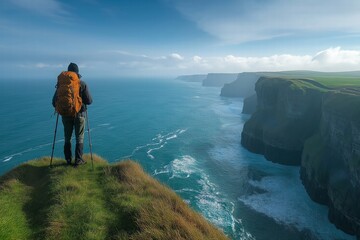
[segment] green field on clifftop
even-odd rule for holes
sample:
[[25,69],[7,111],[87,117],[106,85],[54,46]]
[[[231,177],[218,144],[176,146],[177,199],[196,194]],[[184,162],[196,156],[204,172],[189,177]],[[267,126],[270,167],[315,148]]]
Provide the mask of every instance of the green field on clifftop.
[[[25,163],[4,175],[0,179],[0,239],[95,239],[221,239],[227,239],[223,233],[205,220],[202,216],[188,207],[184,201],[168,188],[146,174],[138,164],[131,161],[125,161],[112,165],[95,155],[94,160],[95,171],[91,171],[91,164],[86,165],[75,168],[65,165],[65,160],[55,159],[53,168],[49,168],[49,158],[47,157]],[[86,161],[90,162],[89,156],[85,156]]]
[[276,77],[296,79],[312,79],[322,84],[327,87],[337,89],[335,88],[356,87],[360,87],[360,71],[346,72],[327,72],[305,71],[285,71],[283,72],[264,72],[259,74],[267,77]]

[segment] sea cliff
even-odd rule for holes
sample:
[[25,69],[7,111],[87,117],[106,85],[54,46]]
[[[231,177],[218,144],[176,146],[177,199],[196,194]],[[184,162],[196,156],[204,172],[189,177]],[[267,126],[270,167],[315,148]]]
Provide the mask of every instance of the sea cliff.
[[175,80],[183,81],[188,82],[201,82],[208,76],[204,74],[196,74],[194,75],[184,75],[178,76]]
[[244,98],[243,105],[242,113],[247,114],[252,114],[256,111],[257,105],[257,96],[258,95],[254,94],[248,97]]
[[256,83],[255,88],[257,95],[257,108],[255,112],[245,124],[243,129],[241,142],[243,146],[251,151],[262,154],[269,160],[280,163],[290,165],[299,165],[302,151],[305,140],[311,136],[317,128],[320,117],[321,99],[324,91],[316,82],[309,80],[294,80],[278,78],[261,77]]
[[313,200],[329,206],[329,219],[338,227],[349,234],[356,234],[359,240],[360,234],[360,206],[358,202],[360,197],[360,94],[357,88],[337,90],[327,88],[315,81],[304,79],[293,79],[261,77],[256,84],[255,88],[257,95],[258,104],[255,112],[245,124],[243,129],[241,142],[244,147],[251,151],[262,154],[269,160],[282,164],[293,165],[301,165],[300,172],[302,181],[308,193]]
[[238,74],[239,73],[209,73],[203,81],[202,84],[202,86],[209,87],[222,87],[225,83],[229,83],[234,81],[237,78]]
[[355,89],[346,89],[338,91],[332,91],[325,94],[323,98],[321,116],[318,132],[306,141],[302,155],[301,168],[301,178],[311,198],[320,203],[329,205],[329,219],[340,228],[348,233],[355,234],[360,238],[360,206],[359,202],[360,196],[360,92]]
[[236,80],[230,83],[225,83],[222,89],[221,90],[221,94],[219,95],[226,97],[240,97],[245,98],[255,94],[255,87],[254,87],[256,82],[260,77],[260,73],[244,72],[245,73],[241,73],[237,76]]

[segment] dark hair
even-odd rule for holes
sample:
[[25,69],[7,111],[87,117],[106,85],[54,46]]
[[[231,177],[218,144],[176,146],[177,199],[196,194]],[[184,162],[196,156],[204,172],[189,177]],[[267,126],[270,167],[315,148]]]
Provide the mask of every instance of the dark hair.
[[71,62],[68,67],[68,71],[71,71],[77,73],[78,77],[81,78],[81,75],[79,73],[79,69],[77,64]]
[[77,65],[78,64],[72,63],[70,63],[68,67],[68,71],[73,71],[71,72],[79,73],[79,69]]

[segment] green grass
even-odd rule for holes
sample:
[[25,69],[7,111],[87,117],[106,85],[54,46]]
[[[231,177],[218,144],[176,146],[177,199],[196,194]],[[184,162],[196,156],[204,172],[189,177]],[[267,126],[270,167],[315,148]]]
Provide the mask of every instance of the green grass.
[[292,79],[312,79],[318,82],[327,87],[334,89],[350,87],[360,87],[360,71],[346,72],[327,72],[305,71],[285,71],[283,72],[260,72],[259,75],[269,77],[276,77]]
[[[0,239],[141,239],[227,239],[223,233],[190,208],[171,190],[146,174],[138,164],[131,161],[124,161],[117,164],[111,165],[96,155],[94,159],[95,170],[91,171],[91,164],[76,168],[65,166],[65,160],[55,159],[53,168],[49,168],[49,158],[43,158],[25,163],[0,178]],[[90,163],[89,156],[84,157]]]
[[336,88],[355,87],[360,87],[360,75],[359,77],[343,76],[316,76],[318,77],[313,77],[314,80],[328,87],[332,88]]

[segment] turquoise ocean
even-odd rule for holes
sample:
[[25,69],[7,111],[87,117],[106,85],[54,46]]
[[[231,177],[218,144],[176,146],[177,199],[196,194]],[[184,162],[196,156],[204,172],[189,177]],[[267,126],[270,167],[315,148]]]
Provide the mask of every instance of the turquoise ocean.
[[[168,80],[139,79],[106,81],[93,79],[87,81],[94,100],[88,111],[90,123],[93,152],[112,162],[130,158],[139,162],[148,173],[170,187],[192,207],[225,232],[232,239],[257,240],[336,239],[356,239],[336,229],[327,219],[327,208],[310,200],[299,178],[299,167],[284,166],[267,161],[260,155],[250,153],[240,145],[241,133],[244,122],[251,116],[242,114],[243,99],[224,98],[219,96],[220,88],[205,88],[199,83],[188,83]],[[28,160],[50,155],[56,119],[50,102],[55,89],[55,81],[12,81],[2,80],[0,84],[0,175]],[[55,148],[55,156],[63,158],[63,128],[60,120]],[[85,152],[89,152],[87,132],[85,142]]]

